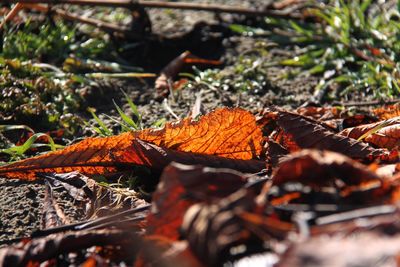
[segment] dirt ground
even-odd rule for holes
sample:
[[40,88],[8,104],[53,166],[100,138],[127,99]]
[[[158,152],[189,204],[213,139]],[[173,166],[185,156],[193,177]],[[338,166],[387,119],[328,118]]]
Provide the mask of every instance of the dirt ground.
[[[226,64],[224,68],[228,69],[241,53],[250,49],[258,42],[257,38],[241,36],[230,34],[225,25],[213,14],[207,12],[150,10],[149,14],[153,24],[153,33],[162,33],[169,36],[184,35],[192,30],[194,26],[199,27],[192,38],[191,42],[169,43],[164,48],[175,46],[173,52],[161,58],[156,52],[144,65],[156,70],[163,66],[182,51],[191,50],[195,55],[209,57],[211,52],[214,58],[223,60]],[[169,97],[167,103],[171,110],[180,118],[184,118],[191,112],[196,100],[201,99],[202,111],[206,113],[217,107],[226,106],[239,106],[255,113],[266,106],[273,104],[296,107],[300,106],[311,98],[317,79],[300,75],[290,79],[279,78],[287,72],[287,68],[275,67],[269,68],[266,79],[267,83],[262,90],[235,92],[221,90],[217,92],[207,88],[197,87],[189,88],[179,92],[174,98]],[[0,244],[6,244],[16,238],[27,236],[35,230],[41,228],[41,221],[42,203],[44,195],[44,184],[40,182],[28,183],[0,178]],[[90,105],[95,107],[99,113],[103,112],[112,115],[117,115],[110,100],[114,98],[117,102],[124,104],[121,95],[121,87],[130,96],[142,115],[144,125],[148,126],[163,117],[168,121],[176,119],[166,107],[166,102],[156,100],[157,94],[153,86],[154,81],[126,80],[115,80],[101,83],[96,87],[88,88]],[[55,194],[60,205],[72,222],[81,219],[81,215],[70,198],[65,193],[59,192]],[[221,0],[209,2],[252,6],[261,6],[264,1],[257,1]],[[275,48],[268,55],[272,58],[281,55],[282,50]],[[222,19],[226,21],[238,19],[225,15]],[[138,60],[137,55],[133,54],[131,60]],[[155,46],[149,50],[157,49],[156,44],[149,44]],[[200,20],[208,23],[199,24]]]

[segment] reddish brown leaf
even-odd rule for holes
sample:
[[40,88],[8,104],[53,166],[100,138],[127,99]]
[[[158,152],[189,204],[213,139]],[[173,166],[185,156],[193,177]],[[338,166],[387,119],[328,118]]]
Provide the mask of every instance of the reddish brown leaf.
[[189,207],[196,203],[203,202],[210,202],[228,195],[237,190],[245,184],[245,179],[236,173],[226,170],[218,170],[196,166],[189,166],[173,164],[165,168],[157,189],[153,195],[153,203],[152,212],[148,218],[147,235],[161,235],[170,239],[177,240],[179,236],[178,230],[181,225],[184,214]]
[[300,148],[312,148],[329,150],[341,153],[355,159],[372,159],[376,158],[389,159],[397,155],[392,155],[386,150],[376,149],[362,142],[360,142],[351,138],[344,137],[335,133],[326,127],[324,127],[316,121],[306,117],[293,113],[281,110],[278,110],[277,123],[296,143]]
[[346,129],[339,133],[344,136],[347,136],[352,138],[357,139],[368,133],[368,131],[373,131],[374,129],[378,130],[372,133],[367,135],[363,140],[368,143],[378,147],[390,149],[397,148],[400,144],[400,124],[399,118],[363,125],[357,127],[351,128]]
[[373,123],[378,121],[379,120],[375,117],[369,115],[361,114],[357,114],[352,116],[344,118],[341,124],[341,128],[344,129],[359,126],[364,124],[368,124]]
[[182,230],[185,237],[188,241],[193,252],[209,266],[221,266],[227,249],[234,244],[242,244],[249,239],[251,232],[245,228],[242,220],[237,217],[237,213],[241,213],[245,211],[252,212],[255,207],[255,199],[256,195],[250,190],[242,189],[230,195],[226,198],[213,204],[202,203],[191,206],[185,214]]
[[190,249],[186,241],[177,241],[166,238],[162,236],[157,235],[155,236],[145,236],[143,245],[141,243],[142,248],[138,258],[137,259],[134,266],[137,267],[157,266],[172,267],[176,266],[189,267],[204,267],[200,260],[196,257]]
[[318,187],[331,184],[336,179],[340,179],[346,185],[359,185],[365,182],[375,181],[379,183],[383,180],[378,175],[367,169],[367,167],[343,155],[334,152],[313,150],[304,149],[300,152],[294,154],[288,159],[282,162],[274,174],[272,179],[274,185],[281,185],[287,182],[297,182]]
[[260,155],[262,138],[261,131],[255,123],[254,117],[249,113],[240,109],[220,109],[203,117],[197,122],[187,119],[177,123],[167,124],[162,130],[147,130],[125,133],[117,136],[102,138],[88,138],[81,142],[58,151],[53,152],[0,167],[0,175],[11,178],[34,180],[37,172],[51,172],[62,173],[78,171],[84,174],[104,174],[113,173],[137,165],[142,165],[160,171],[172,161],[188,164],[202,164],[206,166],[231,168],[240,170],[244,172],[257,172],[264,168],[263,161],[249,160]]
[[105,138],[88,138],[76,144],[59,151],[52,152],[36,157],[23,160],[4,166],[0,167],[0,175],[11,178],[15,178],[32,180],[36,179],[36,172],[50,172],[63,173],[75,171],[79,171],[86,174],[107,173],[118,171],[115,164],[119,162],[114,162],[114,158],[119,155],[126,149],[132,145],[132,133],[125,133],[118,136]]

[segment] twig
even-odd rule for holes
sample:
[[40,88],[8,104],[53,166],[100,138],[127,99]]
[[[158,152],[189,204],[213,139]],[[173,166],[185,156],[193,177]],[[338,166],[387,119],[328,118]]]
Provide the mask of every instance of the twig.
[[220,13],[231,13],[255,16],[267,16],[279,18],[288,18],[299,19],[303,18],[303,14],[295,14],[291,12],[272,10],[258,10],[250,8],[241,7],[224,5],[201,3],[174,2],[152,1],[146,1],[140,0],[136,1],[128,0],[3,0],[3,3],[14,3],[18,2],[23,3],[37,3],[60,4],[83,5],[91,5],[113,7],[118,7],[131,8],[138,5],[149,8],[163,8],[174,9],[191,10],[206,11]]
[[20,3],[17,3],[12,9],[4,18],[1,22],[0,25],[0,30],[2,29],[7,22],[11,20],[18,14],[20,10],[24,8],[24,5]]
[[353,106],[373,106],[389,104],[395,104],[399,102],[400,102],[400,98],[396,98],[398,99],[386,100],[367,101],[365,102],[354,102],[342,103],[343,102],[336,103],[338,102],[331,104],[333,105],[337,105],[346,107]]
[[98,28],[103,31],[111,33],[114,32],[120,33],[126,35],[130,35],[135,34],[129,30],[129,28],[119,25],[117,25],[99,20],[94,19],[90,18],[85,18],[68,12],[60,9],[56,9],[49,7],[37,4],[35,5],[31,4],[33,5],[24,5],[23,8],[27,8],[36,10],[42,12],[48,12],[50,11],[66,20],[76,21],[97,27]]

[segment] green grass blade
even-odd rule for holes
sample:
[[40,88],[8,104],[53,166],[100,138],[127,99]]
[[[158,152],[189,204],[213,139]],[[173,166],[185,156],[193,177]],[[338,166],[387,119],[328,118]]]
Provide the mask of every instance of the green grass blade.
[[[98,127],[100,128],[94,127],[93,129],[100,134],[106,136],[112,136],[113,134],[112,132],[104,123],[95,113],[93,108],[88,108],[88,110],[91,114],[92,116],[100,127]],[[98,129],[96,130],[95,128],[96,128]]]
[[383,128],[391,124],[394,121],[391,119],[387,120],[386,120],[379,124],[362,135],[356,140],[361,141],[370,136],[374,134]]
[[12,155],[24,156],[25,152],[32,148],[37,147],[39,147],[37,145],[35,146],[34,144],[37,139],[41,137],[45,136],[49,139],[49,144],[40,144],[39,146],[49,146],[53,152],[57,147],[54,142],[54,141],[49,135],[42,133],[37,133],[33,135],[25,142],[25,143],[19,146],[15,146],[5,149],[1,149],[0,152],[2,153],[6,153]]
[[139,112],[137,107],[132,101],[128,95],[123,91],[122,91],[129,106],[130,106],[131,110],[132,111],[134,115],[137,119],[135,123],[137,126],[136,130],[141,128],[141,124],[142,118]]
[[129,126],[135,129],[138,129],[138,127],[136,123],[130,117],[124,113],[120,107],[116,104],[114,100],[113,101],[115,108],[116,106],[117,111],[124,122]]
[[16,130],[22,130],[20,129],[24,130],[34,133],[34,130],[29,127],[25,125],[0,125],[0,132]]

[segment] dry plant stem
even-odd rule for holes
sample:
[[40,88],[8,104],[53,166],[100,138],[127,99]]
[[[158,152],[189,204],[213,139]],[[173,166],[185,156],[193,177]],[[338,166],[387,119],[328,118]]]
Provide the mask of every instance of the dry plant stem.
[[94,26],[106,32],[112,33],[115,32],[126,35],[130,35],[130,36],[134,34],[126,27],[119,25],[117,25],[99,20],[88,18],[83,17],[75,15],[61,9],[58,9],[36,4],[26,4],[22,7],[24,8],[36,10],[42,12],[51,12],[59,16],[64,19],[78,22]]
[[358,102],[340,103],[335,103],[333,104],[338,105],[346,107],[353,106],[374,106],[388,104],[395,104],[400,102],[400,98],[395,98],[397,99],[387,100],[381,100],[362,102]]
[[143,1],[121,0],[24,0],[20,1],[16,0],[4,0],[3,3],[14,3],[18,2],[23,3],[37,3],[60,4],[85,5],[92,5],[114,7],[132,8],[136,5],[149,8],[163,8],[174,9],[191,10],[206,11],[220,13],[231,13],[255,16],[267,16],[281,18],[288,18],[299,19],[304,16],[301,14],[288,13],[284,11],[266,10],[258,10],[249,8],[233,6],[213,4],[199,3],[174,2],[154,1]]
[[5,17],[1,22],[0,25],[0,31],[3,28],[6,23],[14,18],[19,12],[21,10],[25,7],[24,4],[20,3],[17,3],[12,9]]

